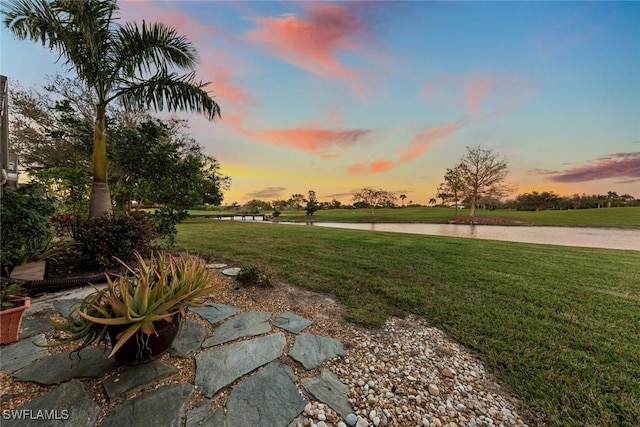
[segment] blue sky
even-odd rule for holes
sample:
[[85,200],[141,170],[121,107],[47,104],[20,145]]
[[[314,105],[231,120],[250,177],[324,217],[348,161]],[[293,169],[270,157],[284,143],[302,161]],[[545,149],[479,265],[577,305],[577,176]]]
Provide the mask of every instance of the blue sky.
[[[192,135],[219,161],[233,182],[224,202],[243,202],[253,198],[273,200],[314,189],[321,200],[349,200],[352,192],[365,186],[381,187],[407,196],[407,200],[425,204],[434,195],[447,167],[453,167],[467,146],[479,144],[504,156],[510,166],[509,182],[517,186],[517,193],[552,190],[560,194],[618,192],[640,197],[640,24],[640,2],[229,2],[195,1],[167,2],[121,1],[121,21],[160,21],[175,27],[195,44],[200,54],[199,78],[212,83],[208,88],[222,107],[223,119],[211,122],[189,113]],[[55,63],[56,55],[29,41],[17,41],[4,29],[1,34],[1,73],[25,86],[43,85],[46,75],[65,70]]]

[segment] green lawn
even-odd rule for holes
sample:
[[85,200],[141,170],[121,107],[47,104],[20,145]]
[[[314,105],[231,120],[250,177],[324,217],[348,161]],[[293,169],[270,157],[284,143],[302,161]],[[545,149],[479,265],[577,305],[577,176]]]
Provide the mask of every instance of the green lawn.
[[640,412],[640,252],[577,248],[363,231],[264,223],[249,223],[193,219],[179,225],[178,245],[191,251],[231,260],[238,264],[261,263],[274,270],[279,277],[293,284],[334,295],[348,307],[348,319],[367,326],[380,326],[388,316],[412,312],[422,316],[477,353],[495,375],[521,398],[531,414],[541,414],[549,425],[583,426],[636,425]]

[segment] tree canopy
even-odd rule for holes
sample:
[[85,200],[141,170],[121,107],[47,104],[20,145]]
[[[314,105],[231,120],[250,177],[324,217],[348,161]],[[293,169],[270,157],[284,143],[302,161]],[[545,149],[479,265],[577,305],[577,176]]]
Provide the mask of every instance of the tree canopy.
[[[126,110],[113,108],[108,118],[106,130],[111,143],[107,152],[107,160],[111,171],[109,182],[112,195],[116,207],[128,210],[133,202],[162,205],[180,210],[206,203],[219,206],[223,199],[223,191],[229,188],[230,178],[221,174],[219,162],[214,158],[205,154],[203,148],[188,134],[186,121],[175,119],[161,120],[146,114],[127,114]],[[23,165],[32,177],[69,204],[68,211],[78,214],[88,194],[90,185],[91,127],[81,112],[74,108],[75,104],[60,96],[59,79],[54,79],[54,84],[47,87],[45,91],[14,89],[11,93],[11,146],[21,157]]]
[[[203,113],[211,120],[220,115],[220,107],[204,89],[208,84],[195,79],[194,69],[197,62],[197,53],[194,47],[184,36],[180,36],[175,29],[160,23],[118,23],[118,6],[116,0],[89,0],[85,1],[69,0],[6,0],[3,4],[4,25],[20,40],[30,40],[58,53],[64,62],[86,86],[96,107],[93,125],[93,180],[90,215],[95,216],[111,211],[111,202],[107,181],[107,137],[106,108],[112,101],[119,100],[126,109],[185,110]],[[181,75],[169,70],[175,69],[187,72]]]

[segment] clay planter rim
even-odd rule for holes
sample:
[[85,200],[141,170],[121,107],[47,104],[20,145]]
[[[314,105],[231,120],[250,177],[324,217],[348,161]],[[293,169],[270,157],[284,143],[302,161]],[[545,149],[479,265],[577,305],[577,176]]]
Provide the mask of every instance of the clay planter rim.
[[31,305],[31,297],[22,297],[17,300],[22,302],[22,305],[11,308],[0,310],[0,318],[2,318],[1,338],[0,341],[1,344],[9,344],[18,341],[21,323],[24,313]]
[[[133,364],[144,363],[157,358],[166,352],[172,345],[179,330],[182,318],[179,312],[174,312],[171,317],[172,321],[168,322],[164,320],[153,322],[157,334],[145,334],[141,331],[136,332],[136,334],[127,340],[119,350],[114,354],[114,358],[119,362],[126,364]],[[117,341],[116,337],[118,333],[124,330],[131,325],[126,325],[108,326],[107,329],[112,348],[114,347]],[[149,344],[145,348],[140,349],[135,337],[144,336],[145,344]]]

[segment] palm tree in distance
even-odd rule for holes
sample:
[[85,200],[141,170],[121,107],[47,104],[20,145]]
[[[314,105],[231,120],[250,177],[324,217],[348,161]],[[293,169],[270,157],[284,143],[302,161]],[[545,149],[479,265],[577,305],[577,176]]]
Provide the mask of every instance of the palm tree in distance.
[[404,200],[408,197],[404,194],[402,194],[398,197],[401,199],[401,206],[404,207]]
[[[111,101],[119,100],[126,109],[186,110],[204,113],[210,120],[220,116],[220,107],[203,88],[208,84],[195,80],[194,68],[198,62],[196,48],[183,36],[179,36],[175,29],[160,23],[147,24],[143,21],[141,26],[135,23],[119,24],[115,15],[119,8],[115,0],[3,0],[1,4],[4,16],[4,25],[20,40],[30,40],[59,53],[60,57],[87,87],[95,100],[94,143],[93,148],[93,183],[90,206],[90,216],[97,216],[112,211],[111,200],[107,183],[106,128],[106,108]],[[177,75],[172,69],[185,70],[187,74]]]

